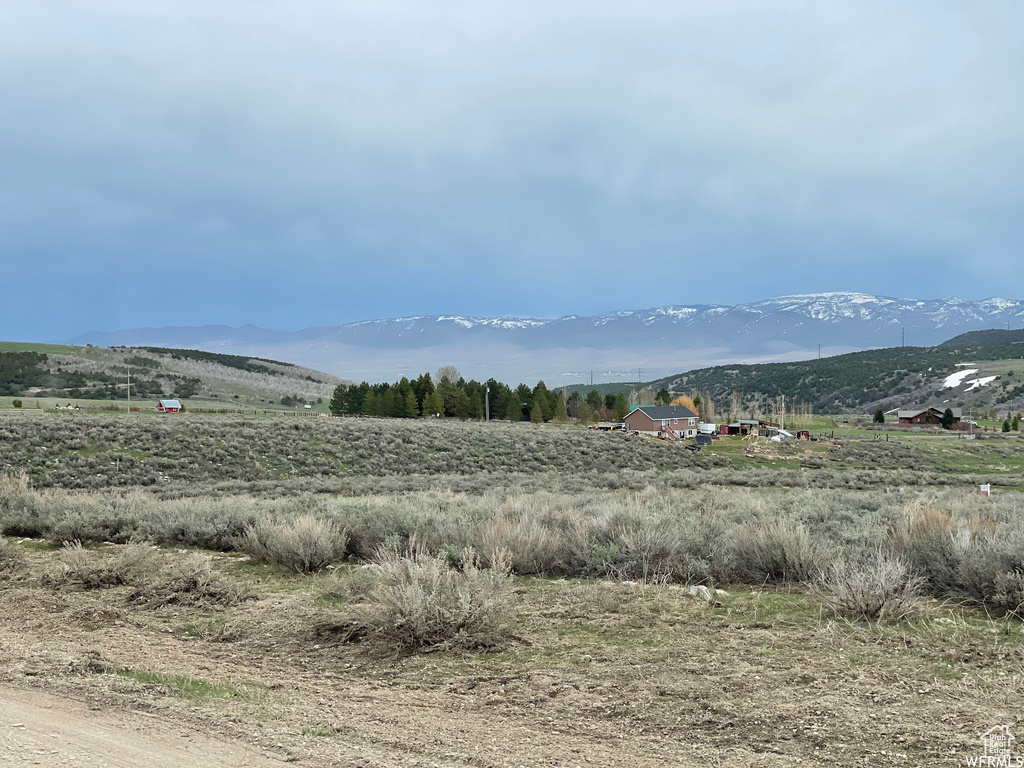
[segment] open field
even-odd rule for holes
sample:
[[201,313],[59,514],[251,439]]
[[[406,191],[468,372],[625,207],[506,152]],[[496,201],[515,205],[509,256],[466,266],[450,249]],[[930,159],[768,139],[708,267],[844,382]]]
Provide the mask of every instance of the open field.
[[83,489],[142,486],[161,494],[182,495],[252,491],[264,494],[393,492],[439,488],[480,493],[489,488],[562,489],[671,487],[744,486],[871,488],[880,486],[997,484],[1007,487],[1024,487],[1021,466],[1022,433],[992,434],[971,442],[949,433],[886,433],[863,430],[836,431],[836,440],[781,444],[725,438],[699,453],[687,451],[680,444],[566,426],[496,423],[486,424],[430,421],[215,415],[55,412],[0,414],[0,471],[26,471],[35,486]]
[[[267,758],[320,766],[438,766],[959,765],[980,751],[978,736],[999,723],[1018,728],[1024,681],[1024,483],[1024,442],[1016,435],[965,441],[950,435],[837,430],[837,439],[791,445],[723,439],[699,454],[672,443],[567,427],[394,420],[45,412],[0,415],[0,687],[67,697],[97,708],[250,746]],[[996,483],[994,497],[980,497],[978,482]]]

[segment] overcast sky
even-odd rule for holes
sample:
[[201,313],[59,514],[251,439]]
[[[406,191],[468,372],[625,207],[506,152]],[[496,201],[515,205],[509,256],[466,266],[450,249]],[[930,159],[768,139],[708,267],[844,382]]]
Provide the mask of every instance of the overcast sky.
[[290,329],[386,317],[436,313],[553,316],[686,303],[734,303],[790,293],[847,290],[925,298],[1024,297],[1024,4],[1018,2],[636,2],[267,2],[52,2],[4,0],[0,25],[0,339],[61,340],[92,329],[219,323]]

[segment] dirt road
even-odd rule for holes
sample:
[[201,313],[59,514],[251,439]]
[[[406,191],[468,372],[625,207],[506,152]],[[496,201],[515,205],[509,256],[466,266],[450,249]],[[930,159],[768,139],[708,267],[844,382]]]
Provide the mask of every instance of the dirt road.
[[262,768],[281,765],[280,761],[261,754],[243,745],[211,739],[144,713],[124,714],[112,711],[95,711],[78,702],[34,691],[22,691],[0,687],[0,766],[29,765],[92,768],[178,768],[185,766],[208,768],[227,766],[234,768]]

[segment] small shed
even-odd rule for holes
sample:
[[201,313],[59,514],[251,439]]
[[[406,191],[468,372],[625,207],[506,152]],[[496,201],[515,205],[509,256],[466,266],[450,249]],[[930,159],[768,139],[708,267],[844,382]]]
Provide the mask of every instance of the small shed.
[[162,400],[158,401],[157,410],[158,412],[171,413],[179,413],[182,407],[179,401],[175,399],[170,399],[166,400]]

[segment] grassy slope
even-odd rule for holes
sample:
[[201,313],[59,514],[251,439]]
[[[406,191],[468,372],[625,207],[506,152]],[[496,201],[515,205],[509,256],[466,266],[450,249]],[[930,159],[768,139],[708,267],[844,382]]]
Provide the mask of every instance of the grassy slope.
[[[298,395],[313,401],[321,397],[323,402],[316,404],[313,409],[325,413],[330,390],[340,381],[334,377],[284,362],[192,351],[151,348],[111,348],[0,341],[0,352],[33,352],[49,356],[45,367],[53,371],[61,360],[65,368],[78,362],[85,368],[96,368],[119,379],[126,376],[128,358],[141,357],[158,363],[154,369],[136,366],[132,370],[133,379],[157,380],[164,384],[164,396],[175,395],[175,381],[167,377],[197,378],[202,382],[196,395],[183,398],[190,407],[208,409],[281,409],[280,400],[283,394]],[[34,397],[34,391],[16,397],[0,397],[0,409],[11,408],[13,400],[21,398],[26,408],[63,406],[71,403],[83,408],[126,407],[123,395],[117,399],[73,398],[66,391],[51,397]],[[157,395],[149,394],[145,396],[133,396],[133,401],[143,408],[153,408]]]

